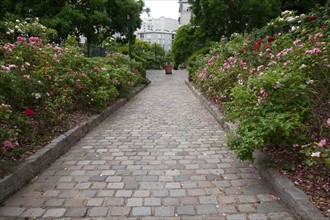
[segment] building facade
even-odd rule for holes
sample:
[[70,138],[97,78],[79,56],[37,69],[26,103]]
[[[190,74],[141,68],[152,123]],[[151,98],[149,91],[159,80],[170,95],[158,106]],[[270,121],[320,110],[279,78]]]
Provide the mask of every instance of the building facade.
[[190,23],[191,16],[190,3],[189,5],[188,0],[179,0],[180,5],[179,10],[180,15],[179,20],[180,27],[181,25],[185,25],[189,23]]
[[167,52],[171,50],[172,43],[175,36],[175,32],[158,31],[154,31],[150,30],[152,31],[138,31],[134,34],[136,34],[136,38],[145,41],[150,44],[156,43],[161,45],[164,49]]
[[145,41],[149,43],[150,44],[157,43],[161,45],[164,49],[165,51],[169,51],[171,49],[172,43],[179,25],[178,21],[171,18],[162,17],[158,18],[147,18],[143,19],[141,26],[141,28],[136,31],[135,34],[137,39],[140,39]]

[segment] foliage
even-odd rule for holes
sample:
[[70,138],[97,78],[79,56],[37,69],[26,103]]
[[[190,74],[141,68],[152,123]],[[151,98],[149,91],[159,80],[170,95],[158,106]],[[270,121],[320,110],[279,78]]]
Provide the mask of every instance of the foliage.
[[212,40],[219,41],[223,36],[228,37],[234,33],[239,33],[248,32],[256,28],[261,28],[271,19],[280,15],[281,11],[290,10],[296,10],[301,13],[305,13],[312,9],[317,4],[322,4],[323,6],[326,4],[326,0],[312,0],[307,2],[302,0],[237,0],[233,1],[217,0],[189,0],[192,12],[194,15],[191,21],[191,24],[200,28],[205,35],[207,41]]
[[307,15],[296,15],[291,11],[284,11],[281,17],[276,18],[261,29],[255,30],[255,34],[243,35],[235,34],[227,41],[222,41],[211,47],[210,53],[204,56],[197,56],[189,70],[193,81],[199,89],[224,110],[228,120],[235,122],[237,127],[234,133],[229,136],[228,145],[231,149],[235,150],[241,159],[252,159],[252,154],[255,149],[259,149],[265,146],[274,146],[304,153],[308,164],[312,165],[318,163],[330,166],[330,119],[329,110],[330,91],[329,51],[330,20],[325,8],[320,8]]
[[278,1],[274,0],[240,0],[236,1],[214,0],[189,0],[194,17],[191,21],[192,25],[198,26],[205,35],[208,40],[220,40],[224,36],[229,36],[234,33],[242,33],[251,29],[261,27],[266,24],[269,19],[277,16],[280,12],[280,5]]
[[187,62],[188,58],[197,50],[203,47],[202,38],[203,40],[203,35],[200,31],[200,30],[190,25],[182,25],[178,30],[175,38],[172,45],[172,54],[174,62],[174,68],[177,69],[180,64]]
[[17,19],[33,18],[38,17],[43,25],[57,30],[60,39],[66,39],[68,35],[74,35],[77,37],[84,35],[87,39],[89,43],[99,44],[104,39],[116,33],[127,34],[127,15],[130,16],[132,31],[136,30],[141,24],[140,14],[144,9],[144,5],[143,1],[127,0],[92,0],[72,1],[68,0],[48,1],[22,0],[3,0],[0,4],[0,18],[13,21]]
[[[142,40],[136,39],[132,47],[132,52],[133,58],[139,61],[144,63],[147,69],[161,69],[163,64],[166,52],[162,47],[161,45],[156,43],[152,44],[148,44],[148,43]],[[117,50],[125,54],[128,54],[128,45],[126,44],[117,48]]]
[[[134,86],[140,83],[147,83],[141,75],[145,75],[145,67],[140,63],[130,60],[128,56],[114,52],[103,58],[86,58],[73,39],[62,45],[47,42],[47,34],[37,37],[31,36],[22,31],[23,36],[17,36],[15,31],[1,40],[7,42],[0,45],[3,56],[0,65],[0,126],[1,130],[0,139],[0,158],[18,158],[24,151],[24,146],[31,143],[38,144],[49,131],[67,117],[68,113],[80,111],[96,112],[104,108],[117,97],[127,95]],[[23,30],[31,25],[28,23],[18,26]],[[15,42],[8,42],[16,35]]]

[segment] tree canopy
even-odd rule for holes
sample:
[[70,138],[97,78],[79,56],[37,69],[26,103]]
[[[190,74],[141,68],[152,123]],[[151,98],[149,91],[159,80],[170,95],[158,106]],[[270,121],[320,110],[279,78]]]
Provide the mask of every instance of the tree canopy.
[[87,39],[89,43],[99,43],[106,38],[114,33],[127,34],[127,15],[130,18],[132,30],[133,31],[140,27],[141,23],[140,14],[144,9],[144,4],[142,0],[45,0],[41,1],[37,0],[3,0],[0,4],[0,18],[12,20],[19,19],[23,19],[31,17],[38,17],[41,23],[48,27],[52,28],[58,31],[58,35],[64,40],[69,34],[77,36],[84,35]]
[[269,20],[280,15],[281,11],[288,10],[295,10],[299,13],[306,13],[317,4],[325,5],[328,0],[311,0],[307,1],[303,0],[230,0],[189,0],[193,16],[191,21],[192,25],[200,29],[205,35],[207,40],[220,40],[223,36],[227,37],[234,33],[242,33],[246,31],[250,31],[256,28],[260,28],[267,24]]
[[280,13],[280,9],[279,4],[276,3],[276,0],[237,0],[233,1],[221,0],[189,0],[193,15],[191,23],[201,29],[206,35],[207,39],[212,40],[220,40],[224,36],[229,36],[234,32],[240,33],[256,27],[262,27],[268,21]]
[[172,53],[174,61],[174,65],[176,69],[177,68],[179,64],[180,64],[186,61],[190,55],[192,55],[195,51],[204,46],[205,36],[205,34],[198,29],[190,25],[182,25],[178,30],[175,38],[172,45]]

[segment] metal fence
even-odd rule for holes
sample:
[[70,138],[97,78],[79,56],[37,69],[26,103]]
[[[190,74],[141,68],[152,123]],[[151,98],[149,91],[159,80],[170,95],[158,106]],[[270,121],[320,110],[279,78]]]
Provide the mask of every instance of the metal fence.
[[106,49],[103,47],[98,46],[89,44],[82,44],[81,47],[84,48],[84,54],[88,57],[105,57],[106,53]]

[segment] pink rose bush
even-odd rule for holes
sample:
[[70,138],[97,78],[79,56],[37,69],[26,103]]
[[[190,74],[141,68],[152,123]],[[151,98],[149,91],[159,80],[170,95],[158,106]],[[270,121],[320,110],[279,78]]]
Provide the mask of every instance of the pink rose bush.
[[0,50],[2,61],[0,67],[0,157],[11,158],[17,158],[26,150],[23,146],[39,139],[37,135],[42,135],[67,117],[67,115],[76,111],[82,111],[94,113],[104,109],[109,102],[120,96],[127,94],[135,85],[146,81],[141,75],[145,75],[145,70],[142,64],[130,60],[128,56],[118,53],[114,53],[102,58],[88,58],[83,54],[83,49],[78,47],[76,43],[70,44],[72,38],[68,43],[58,44],[49,41],[56,33],[51,29],[45,27],[34,21],[30,23],[21,21],[13,23],[7,22],[8,33],[0,36]]
[[318,163],[323,163],[330,167],[330,148],[329,144],[330,136],[329,120],[330,98],[330,84],[329,63],[330,45],[329,18],[326,9],[322,8],[309,15],[296,15],[289,11],[282,13],[282,17],[276,18],[266,26],[249,35],[233,35],[226,41],[221,41],[211,48],[209,53],[190,60],[189,72],[191,79],[199,90],[215,103],[220,106],[227,116],[227,120],[238,123],[236,130],[228,137],[228,146],[235,151],[241,159],[252,159],[253,150],[269,146],[288,148],[305,154],[307,163],[311,165]]

